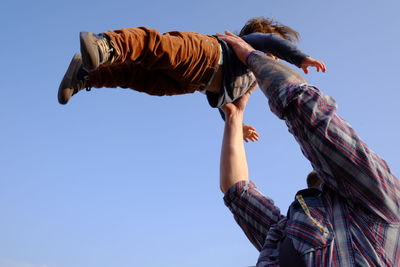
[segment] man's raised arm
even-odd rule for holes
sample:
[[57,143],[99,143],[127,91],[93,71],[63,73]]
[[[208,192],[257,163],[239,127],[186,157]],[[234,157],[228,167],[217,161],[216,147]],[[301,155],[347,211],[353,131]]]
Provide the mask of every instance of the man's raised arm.
[[225,193],[230,187],[240,181],[248,181],[248,169],[246,157],[243,140],[243,132],[242,128],[243,122],[243,116],[246,104],[250,96],[250,92],[239,99],[232,103],[225,105],[222,109],[225,114],[225,125],[223,138],[221,151],[220,168],[220,185],[221,191]]

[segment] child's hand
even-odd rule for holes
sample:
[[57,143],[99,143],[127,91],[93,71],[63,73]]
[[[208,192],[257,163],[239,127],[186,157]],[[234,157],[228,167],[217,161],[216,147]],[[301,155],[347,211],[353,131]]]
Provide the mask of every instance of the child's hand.
[[250,139],[253,143],[254,142],[259,140],[259,134],[257,133],[255,128],[249,125],[243,124],[243,138],[245,142],[248,142]]
[[306,75],[307,74],[309,73],[308,67],[315,67],[318,73],[321,69],[323,73],[324,71],[325,73],[326,69],[325,64],[321,61],[314,59],[311,57],[306,57],[301,64],[301,67]]

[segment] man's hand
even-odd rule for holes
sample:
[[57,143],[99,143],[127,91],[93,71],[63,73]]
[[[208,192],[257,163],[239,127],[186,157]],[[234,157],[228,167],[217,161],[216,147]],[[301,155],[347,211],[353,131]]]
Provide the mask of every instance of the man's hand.
[[315,58],[310,57],[306,57],[301,64],[301,67],[306,75],[307,74],[309,73],[308,67],[315,67],[318,73],[321,69],[322,72],[326,72],[326,67],[324,63],[322,61],[314,59]]
[[250,141],[254,142],[259,140],[259,135],[254,127],[246,124],[243,124],[243,140],[247,143],[250,139]]
[[225,105],[221,107],[222,111],[224,112],[226,117],[229,117],[230,115],[237,114],[242,116],[246,107],[248,101],[252,92],[255,90],[256,86],[254,86],[248,90],[244,95],[235,101],[231,103],[225,104]]
[[246,59],[250,52],[254,50],[254,48],[253,48],[241,38],[238,36],[228,31],[225,31],[225,35],[219,34],[217,32],[217,36],[222,40],[223,40],[229,44],[234,50],[238,58],[245,64],[246,64]]
[[[242,121],[243,117],[243,114],[249,98],[250,98],[251,93],[255,90],[256,86],[253,86],[248,92],[241,97],[235,101],[231,103],[229,103],[221,107],[221,108],[225,114],[225,116],[226,120],[230,118],[232,116],[239,116]],[[250,141],[254,142],[259,140],[259,135],[254,127],[243,123],[243,140],[246,142]]]

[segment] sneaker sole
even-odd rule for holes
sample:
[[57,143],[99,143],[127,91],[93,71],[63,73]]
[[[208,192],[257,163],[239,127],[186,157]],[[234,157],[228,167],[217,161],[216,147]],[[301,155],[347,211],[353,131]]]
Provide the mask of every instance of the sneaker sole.
[[75,54],[72,59],[64,76],[60,84],[58,92],[58,102],[63,105],[67,104],[71,97],[72,97],[74,90],[71,85],[72,81],[77,74],[79,70],[82,63],[82,58],[80,54]]
[[83,68],[87,71],[90,71],[95,69],[100,65],[100,61],[99,54],[97,46],[97,39],[93,33],[89,32],[80,32],[80,46],[83,64]]

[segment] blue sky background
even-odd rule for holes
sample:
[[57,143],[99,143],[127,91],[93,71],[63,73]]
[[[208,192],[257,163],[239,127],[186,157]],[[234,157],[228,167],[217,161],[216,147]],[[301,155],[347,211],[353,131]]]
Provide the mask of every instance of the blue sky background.
[[[399,54],[400,2],[395,0],[367,1],[356,0],[258,1],[180,1],[129,1],[125,0],[71,1],[42,0],[32,1],[4,0],[0,12],[1,31],[0,98],[0,216],[0,267],[51,267],[206,266],[225,267],[254,265],[258,256],[256,249],[248,242],[223,203],[218,181],[220,148],[223,124],[217,111],[210,108],[204,96],[198,93],[190,95],[169,97],[153,97],[129,90],[115,89],[95,89],[77,94],[67,106],[58,105],[56,96],[59,83],[73,54],[79,51],[78,33],[83,30],[96,32],[135,26],[147,26],[163,32],[173,30],[193,31],[210,34],[226,30],[239,31],[248,18],[258,16],[272,17],[298,30],[302,37],[298,45],[303,51],[325,62],[329,70],[324,74],[313,72],[306,78],[338,101],[340,114],[350,122],[365,141],[388,162],[395,174],[399,175],[399,111]],[[265,194],[272,197],[284,214],[296,191],[305,187],[305,176],[311,168],[283,123],[270,113],[265,97],[258,90],[249,102],[245,120],[256,127],[262,136],[259,142],[246,145],[251,177]]]

